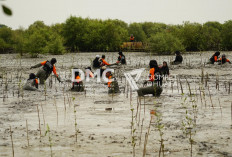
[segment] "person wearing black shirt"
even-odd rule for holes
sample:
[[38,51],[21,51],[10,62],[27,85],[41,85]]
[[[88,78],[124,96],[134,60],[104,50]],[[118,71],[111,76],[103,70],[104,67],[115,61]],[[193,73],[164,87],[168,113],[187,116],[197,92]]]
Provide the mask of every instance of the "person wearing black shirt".
[[181,56],[180,51],[176,51],[175,54],[176,52],[176,57],[174,61],[173,60],[172,64],[177,65],[177,64],[181,64],[183,60],[183,57]]
[[124,55],[121,50],[118,54],[119,54],[119,55],[117,63],[126,64],[126,60]]

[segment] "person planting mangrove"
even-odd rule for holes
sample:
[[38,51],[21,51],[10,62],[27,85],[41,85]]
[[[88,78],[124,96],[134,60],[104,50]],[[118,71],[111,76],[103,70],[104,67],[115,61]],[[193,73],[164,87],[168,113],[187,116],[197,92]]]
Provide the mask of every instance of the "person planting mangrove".
[[168,76],[169,76],[170,72],[169,74],[169,68],[166,61],[163,61],[163,64],[160,68],[159,66],[161,73],[161,75],[165,77]]
[[117,63],[126,64],[126,59],[123,53],[122,52],[121,50],[118,54],[119,54],[118,60]]
[[72,87],[71,90],[74,91],[80,92],[84,91],[84,85],[82,80],[81,79],[79,71],[76,71],[75,74],[75,79],[72,83]]
[[149,80],[147,81],[145,81],[143,85],[145,86],[145,84],[146,86],[148,81],[152,82],[152,86],[151,86],[140,88],[137,90],[138,96],[143,96],[148,94],[152,94],[154,96],[160,96],[160,95],[162,92],[162,78],[159,67],[158,66],[156,60],[151,60],[149,64],[150,68],[149,75]]
[[[111,94],[116,93],[120,93],[119,86],[117,81],[115,77],[114,77],[112,72],[110,71],[109,70],[106,74],[106,78],[108,78],[108,84],[107,82],[108,88],[108,93]],[[115,80],[112,80],[113,79]]]
[[221,58],[218,59],[219,64],[218,62],[219,66],[221,64],[230,63],[231,64],[230,60],[226,58],[226,55],[224,53]]
[[29,76],[29,78],[26,83],[23,87],[24,90],[29,90],[33,91],[38,90],[38,82],[39,84],[37,77],[36,79],[36,75],[33,73],[32,72]]
[[220,54],[221,53],[217,51],[217,52],[214,53],[214,54],[209,60],[208,64],[213,64],[218,61],[218,59]]
[[180,52],[181,51],[177,51],[175,52],[176,56],[175,60],[172,62],[171,63],[171,64],[176,65],[181,64],[183,60],[183,58]]
[[30,67],[30,69],[37,68],[43,66],[41,69],[40,68],[36,75],[37,78],[39,78],[40,84],[44,84],[44,83],[48,77],[49,77],[52,72],[54,73],[58,81],[61,82],[61,80],[56,71],[55,63],[57,62],[56,59],[57,58],[52,58],[50,61],[46,60],[48,61],[44,61],[34,66]]
[[96,57],[93,61],[93,68],[100,68],[100,66],[101,62],[99,61],[100,57],[99,55],[96,55]]

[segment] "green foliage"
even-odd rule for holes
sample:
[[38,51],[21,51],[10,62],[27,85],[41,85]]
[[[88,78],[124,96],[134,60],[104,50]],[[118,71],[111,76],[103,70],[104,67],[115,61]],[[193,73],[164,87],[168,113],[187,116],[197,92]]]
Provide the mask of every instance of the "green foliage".
[[[143,29],[142,24],[138,23],[133,23],[131,24],[130,24],[128,29],[129,35],[131,34],[133,34],[134,38],[135,36],[135,41],[140,42],[138,41],[145,42],[147,38],[146,39],[146,35]],[[131,36],[128,36],[127,42],[128,40],[129,42],[129,37]]]
[[222,27],[222,33],[221,31],[222,41],[222,46],[224,50],[228,50],[231,51],[232,49],[232,20],[225,22]]
[[163,33],[158,33],[154,35],[152,35],[149,39],[149,40],[151,51],[157,52],[163,54],[170,54],[178,50],[183,51],[184,49],[184,47],[182,43],[178,38],[174,36],[170,33],[165,32]]
[[58,54],[62,54],[64,51],[63,40],[61,36],[55,31],[57,30],[53,28],[55,27],[49,27],[45,25],[42,21],[36,21],[35,23],[29,26],[28,30],[25,31],[26,35],[25,35],[27,39],[25,39],[25,51],[30,53],[33,57],[36,57],[38,54],[43,53]]
[[43,53],[56,54],[62,54],[66,51],[76,52],[77,51],[99,51],[105,52],[110,51],[118,51],[123,42],[128,42],[131,34],[133,34],[136,42],[142,42],[146,50],[150,50],[153,52],[157,52],[160,54],[172,54],[177,50],[184,51],[232,50],[232,20],[228,21],[223,24],[212,21],[204,23],[204,24],[185,22],[181,25],[168,25],[161,23],[143,22],[145,23],[134,23],[128,24],[120,20],[104,20],[84,18],[71,16],[63,23],[54,24],[50,26],[45,25],[43,21],[37,21],[32,24],[26,29],[19,28],[21,29],[14,30],[4,25],[0,24],[0,53],[4,53],[15,52],[21,55],[28,53],[35,57],[39,54]]
[[220,49],[221,37],[220,28],[209,23],[207,23],[203,25],[202,32],[202,43],[203,43],[205,44],[201,44],[202,49],[205,50],[218,50]]
[[52,34],[54,35],[51,35],[50,39],[47,43],[46,47],[44,48],[44,52],[47,53],[55,55],[62,54],[63,54],[65,49],[64,48],[63,44],[62,37],[57,34]]
[[122,42],[125,41],[128,34],[126,29],[127,25],[123,22],[118,20],[108,20],[104,21],[100,20],[93,20],[87,19],[89,18],[84,19],[80,17],[72,17],[72,16],[68,19],[67,19],[64,25],[63,30],[63,36],[65,40],[65,46],[69,47],[71,51],[117,51]]
[[18,29],[17,31],[16,29],[13,35],[13,46],[14,50],[22,56],[25,49],[25,42],[27,41],[25,37],[24,36],[25,34],[23,29]]
[[143,30],[146,35],[146,38],[150,38],[151,36],[164,31],[166,28],[167,27],[166,24],[160,23],[159,23],[146,22],[142,24],[142,26]]
[[8,52],[9,50],[10,48],[11,50],[11,46],[13,42],[13,32],[9,27],[3,26],[0,28],[0,52]]
[[201,39],[202,29],[202,25],[197,23],[195,23],[185,22],[182,29],[181,28],[180,36],[183,41],[183,45],[185,45],[186,49],[186,51],[197,51],[202,50],[201,46],[202,42]]

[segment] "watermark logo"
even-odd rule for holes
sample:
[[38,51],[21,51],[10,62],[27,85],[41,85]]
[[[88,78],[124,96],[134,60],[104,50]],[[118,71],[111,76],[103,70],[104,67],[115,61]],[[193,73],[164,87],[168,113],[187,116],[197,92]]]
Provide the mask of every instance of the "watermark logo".
[[[137,90],[139,89],[136,83],[140,78],[142,73],[145,69],[143,68],[139,69],[136,69],[129,72],[125,72],[124,75],[125,76],[127,81],[128,81],[129,84],[132,89],[133,90]],[[135,76],[134,78],[131,76]]]
[[[80,69],[72,69],[72,82],[79,82],[85,80],[87,82],[91,81],[90,80],[90,77],[95,78],[95,77],[97,78],[97,82],[101,82],[103,80],[104,82],[108,82],[109,80],[106,75],[106,73],[111,72],[109,73],[114,73],[114,69],[106,69],[103,71],[102,71],[99,69],[95,70],[97,71],[92,72],[91,70],[87,69],[86,68],[85,73]],[[110,81],[114,81],[114,78],[111,78]],[[78,76],[80,77],[77,77]]]
[[[149,79],[155,80],[152,82],[148,81],[148,75],[144,75],[143,77],[142,73],[144,72],[145,68],[140,68],[142,69],[136,69],[131,71],[125,72],[124,71],[124,75],[132,90],[135,91],[139,89],[138,85],[142,81],[150,83],[156,83],[158,87],[159,86],[173,86],[173,84],[178,82],[177,80],[177,76],[175,75],[161,75],[155,74],[152,78],[150,75]],[[111,69],[109,68],[104,70],[98,69],[94,71],[92,71],[89,69],[85,69],[85,72],[84,72],[80,69],[72,69],[72,82],[77,82],[77,83],[85,80],[85,82],[89,82],[93,80],[93,78],[97,78],[97,82],[111,82],[115,81],[114,77],[108,77],[107,73],[110,72],[110,75],[111,76],[113,75],[114,71],[114,69]]]

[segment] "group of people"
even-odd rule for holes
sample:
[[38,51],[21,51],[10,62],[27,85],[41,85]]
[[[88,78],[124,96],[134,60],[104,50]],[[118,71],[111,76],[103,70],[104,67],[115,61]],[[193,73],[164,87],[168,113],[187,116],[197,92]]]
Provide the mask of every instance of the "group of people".
[[[144,88],[138,89],[138,95],[141,96],[148,94],[152,94],[155,96],[159,96],[162,91],[162,82],[164,77],[168,77],[170,74],[168,65],[166,61],[163,61],[163,65],[159,66],[156,60],[150,60],[149,67],[150,67],[149,74],[149,79],[144,82]],[[40,82],[40,84],[44,84],[46,80],[51,74],[53,72],[58,81],[61,82],[61,79],[57,73],[55,65],[57,61],[54,57],[50,60],[44,61],[31,67],[30,69],[37,68],[41,67],[36,74],[32,73],[30,74],[28,79],[23,89],[30,90],[37,90]],[[92,67],[95,69],[100,69],[100,76],[102,76],[105,69],[107,69],[107,66],[122,64],[122,65],[126,65],[126,57],[120,50],[118,58],[116,63],[110,64],[105,60],[105,55],[100,56],[96,54],[96,58],[93,60]],[[111,71],[107,71],[104,76],[109,79],[107,84],[109,89],[108,93],[116,93],[120,92],[117,80],[116,79]],[[80,74],[77,70],[75,73],[75,80],[72,84],[71,90],[78,91],[83,91],[84,89],[83,80],[82,82]],[[209,63],[213,64],[216,62],[223,64],[227,62],[231,63],[224,54],[219,58],[221,52],[215,52],[215,54],[209,59]],[[176,57],[174,61],[170,63],[174,65],[181,64],[183,60],[180,51],[175,51]],[[94,78],[95,76],[93,72],[91,67],[87,67],[85,70],[89,72],[85,74],[90,76],[88,77]],[[152,86],[146,86],[149,81]]]
[[226,55],[224,54],[223,53],[222,57],[218,57],[220,56],[220,52],[216,51],[218,52],[215,52],[214,54],[209,60],[208,64],[215,64],[213,63],[218,62],[219,65],[227,63],[230,63],[231,64],[230,60],[226,58]]
[[99,55],[96,55],[96,57],[93,61],[93,68],[97,69],[98,68],[102,68],[100,67],[114,65],[121,63],[122,64],[126,64],[126,60],[125,56],[122,52],[121,50],[118,54],[119,54],[117,62],[113,64],[109,64],[105,59],[105,55],[102,55],[101,59]]
[[[53,58],[49,61],[44,61],[40,63],[30,67],[30,69],[38,68],[42,66],[44,67],[40,68],[36,74],[32,73],[29,76],[29,78],[24,86],[25,91],[26,90],[38,90],[39,83],[44,84],[47,79],[51,74],[53,72],[59,82],[62,82],[56,71],[56,67],[55,66],[56,62],[57,62],[55,58]],[[118,53],[119,55],[116,63],[112,64],[109,64],[105,59],[105,55],[102,55],[101,59],[100,57],[101,56],[97,55],[93,62],[93,68],[96,69],[100,69],[100,75],[102,76],[103,73],[106,68],[106,66],[116,65],[120,64],[125,65],[126,63],[126,59],[124,54],[121,51]],[[107,77],[109,81],[108,80],[109,93],[115,92],[115,93],[119,92],[119,88],[118,84],[111,71],[110,71],[106,73],[106,77]],[[76,81],[72,82],[72,86],[71,90],[77,91],[80,92],[84,90],[84,86],[79,71],[75,71],[75,80]],[[86,70],[88,73],[89,77],[94,78],[94,74],[91,67],[87,67]],[[114,77],[114,81],[110,81],[113,79]]]

